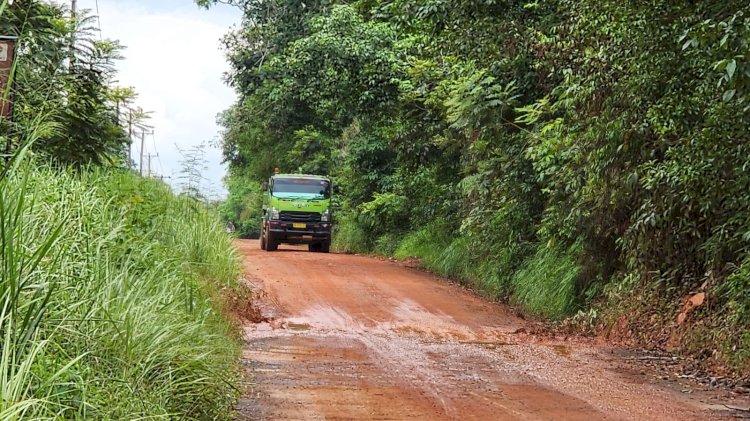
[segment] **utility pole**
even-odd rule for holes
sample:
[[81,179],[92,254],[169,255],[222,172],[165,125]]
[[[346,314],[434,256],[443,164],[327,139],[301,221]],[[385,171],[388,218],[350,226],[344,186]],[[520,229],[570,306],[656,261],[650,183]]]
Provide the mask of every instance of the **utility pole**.
[[139,163],[140,167],[140,171],[139,172],[142,177],[143,175],[143,162],[144,156],[145,136],[145,131],[141,131],[141,138],[140,159]]
[[133,164],[132,155],[132,145],[133,141],[132,137],[133,135],[132,131],[133,117],[133,111],[129,109],[128,120],[128,148],[129,146],[128,153],[128,169],[132,168],[132,162]]
[[[145,137],[147,134],[152,135],[156,132],[152,131],[147,133],[144,129],[140,134],[141,146],[140,151],[139,172],[142,177],[144,174],[144,163],[145,141]],[[148,154],[149,166],[148,170],[150,176],[151,170],[151,166],[150,161],[152,156],[159,156],[155,155]]]
[[77,0],[71,0],[71,21],[73,26],[71,34],[70,51],[70,63],[72,68],[76,60],[75,53],[76,36],[77,24]]

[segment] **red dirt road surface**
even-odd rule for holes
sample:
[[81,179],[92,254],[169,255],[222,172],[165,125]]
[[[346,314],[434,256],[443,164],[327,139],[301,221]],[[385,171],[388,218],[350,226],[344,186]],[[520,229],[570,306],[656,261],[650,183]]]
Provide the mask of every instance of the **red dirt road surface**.
[[731,415],[713,410],[693,396],[647,382],[647,378],[615,369],[618,360],[603,347],[578,341],[544,339],[518,332],[526,323],[512,314],[507,307],[483,300],[459,286],[399,264],[360,256],[309,253],[302,248],[283,246],[279,252],[262,252],[255,240],[237,243],[245,259],[246,275],[257,295],[257,302],[266,321],[245,326],[246,344],[243,359],[249,373],[248,393],[238,405],[238,419],[271,420],[683,420],[732,419]]

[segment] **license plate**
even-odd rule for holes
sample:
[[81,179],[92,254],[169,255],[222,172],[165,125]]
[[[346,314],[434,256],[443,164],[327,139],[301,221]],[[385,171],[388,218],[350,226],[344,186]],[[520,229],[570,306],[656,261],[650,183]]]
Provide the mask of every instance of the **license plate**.
[[303,223],[294,223],[293,226],[293,228],[298,229],[305,229],[307,228],[307,224]]

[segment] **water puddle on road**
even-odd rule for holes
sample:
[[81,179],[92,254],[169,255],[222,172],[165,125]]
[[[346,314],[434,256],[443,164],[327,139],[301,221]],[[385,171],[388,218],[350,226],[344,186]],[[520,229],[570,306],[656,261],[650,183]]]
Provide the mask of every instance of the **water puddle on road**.
[[307,331],[311,329],[312,327],[310,324],[306,323],[287,323],[286,327],[288,330],[295,331]]
[[560,356],[568,358],[570,357],[571,351],[569,347],[564,345],[553,345],[552,348],[555,353]]

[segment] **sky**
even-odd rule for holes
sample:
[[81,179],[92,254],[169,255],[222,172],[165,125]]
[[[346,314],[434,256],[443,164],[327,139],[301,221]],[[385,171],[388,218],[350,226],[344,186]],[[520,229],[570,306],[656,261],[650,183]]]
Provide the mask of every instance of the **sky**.
[[[226,192],[222,179],[227,169],[221,164],[221,151],[216,145],[221,131],[216,122],[216,116],[236,100],[235,92],[223,82],[223,75],[229,68],[220,41],[223,35],[242,19],[240,10],[231,6],[219,5],[207,11],[196,6],[192,0],[97,0],[103,39],[119,40],[126,48],[124,60],[118,63],[118,86],[133,86],[139,95],[134,104],[153,114],[148,124],[154,127],[154,135],[146,137],[144,154],[159,154],[159,158],[152,158],[152,170],[155,174],[170,177],[165,180],[174,186],[179,185],[181,149],[185,150],[205,142],[211,145],[206,150],[207,168],[204,172],[205,181],[202,187],[203,193],[216,198],[226,197]],[[78,0],[79,9],[89,9],[97,15],[96,0]],[[139,142],[135,142],[133,151],[134,159],[138,162]]]

